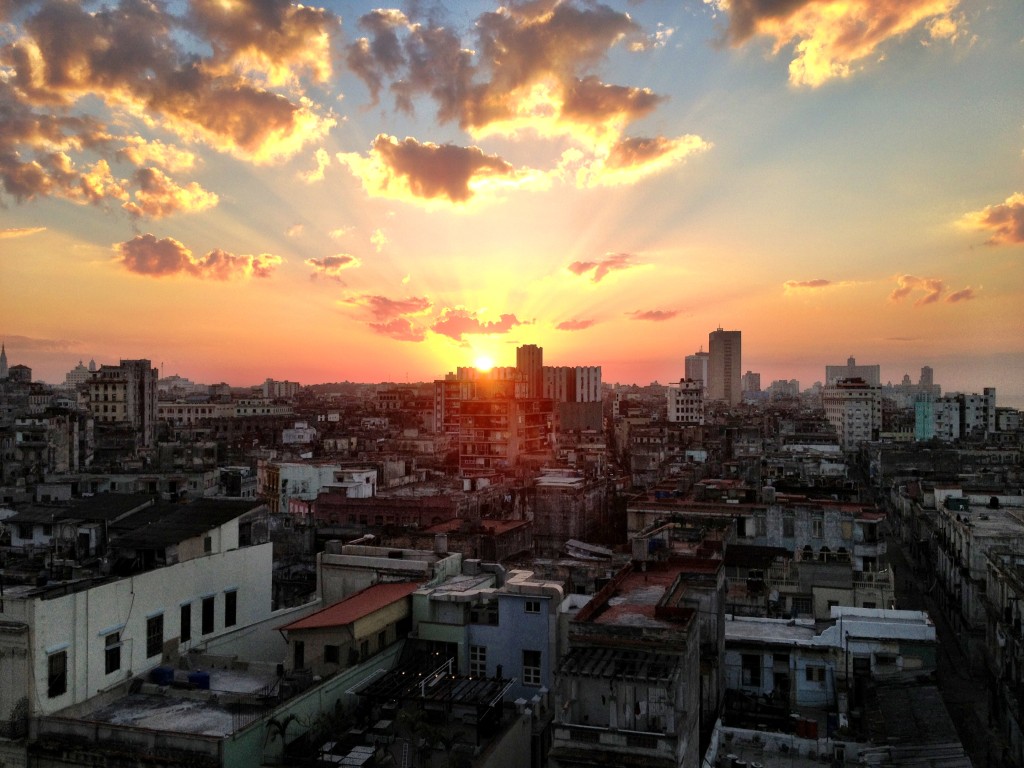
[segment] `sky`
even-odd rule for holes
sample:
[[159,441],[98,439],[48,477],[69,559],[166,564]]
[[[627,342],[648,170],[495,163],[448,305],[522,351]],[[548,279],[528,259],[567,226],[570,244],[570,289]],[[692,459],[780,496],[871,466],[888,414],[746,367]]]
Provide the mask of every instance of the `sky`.
[[743,368],[774,379],[822,380],[826,364],[881,364],[883,381],[896,382],[930,364],[945,391],[997,387],[999,404],[1024,408],[1024,6],[1017,0],[634,0],[622,3],[562,2],[365,4],[234,0],[79,2],[0,0],[0,334],[10,363],[30,365],[35,379],[58,383],[79,362],[148,358],[163,372],[206,383],[423,381],[484,360],[513,366],[516,345],[539,344],[551,365],[602,365],[605,382],[678,382],[686,355],[704,348],[715,328],[743,331]]

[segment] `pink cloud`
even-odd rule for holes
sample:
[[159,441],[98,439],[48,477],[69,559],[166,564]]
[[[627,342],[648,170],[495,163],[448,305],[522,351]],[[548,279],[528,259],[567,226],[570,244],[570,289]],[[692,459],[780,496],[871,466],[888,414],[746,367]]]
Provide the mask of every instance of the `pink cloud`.
[[639,310],[628,313],[633,319],[660,322],[669,320],[677,316],[681,310],[650,310],[644,311]]
[[457,341],[462,341],[465,334],[501,334],[508,333],[512,328],[525,324],[513,314],[501,314],[498,321],[483,322],[478,319],[475,313],[460,308],[445,308],[430,328],[436,333],[447,336]]
[[591,319],[585,320],[568,320],[557,324],[556,329],[566,331],[575,331],[588,329],[594,325],[596,321]]

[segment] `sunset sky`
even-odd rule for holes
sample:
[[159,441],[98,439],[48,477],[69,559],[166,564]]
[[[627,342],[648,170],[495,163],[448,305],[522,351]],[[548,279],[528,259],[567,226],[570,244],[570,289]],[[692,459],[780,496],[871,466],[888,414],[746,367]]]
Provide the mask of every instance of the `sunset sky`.
[[268,377],[302,382],[430,380],[484,356],[510,366],[520,343],[541,344],[547,364],[603,366],[605,382],[677,382],[689,355],[719,326],[743,332],[743,368],[809,385],[852,355],[894,382],[928,364],[946,391],[998,387],[1000,405],[1024,406],[1024,5],[1018,0],[720,0],[624,2],[412,3],[391,7],[352,2],[301,5],[271,0],[52,2],[0,0],[0,334],[10,362],[30,365],[36,379],[58,383],[78,361],[148,358],[164,372],[208,383],[255,384]]

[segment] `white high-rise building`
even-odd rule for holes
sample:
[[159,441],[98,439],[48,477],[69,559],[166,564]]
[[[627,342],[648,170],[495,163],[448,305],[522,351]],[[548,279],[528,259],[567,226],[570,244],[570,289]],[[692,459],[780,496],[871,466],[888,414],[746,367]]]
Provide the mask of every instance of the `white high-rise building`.
[[706,385],[708,390],[708,399],[726,402],[731,405],[739,405],[742,401],[741,376],[742,365],[741,348],[741,331],[727,331],[719,328],[709,334],[708,380]]
[[840,380],[823,388],[822,403],[827,419],[836,430],[839,445],[844,450],[855,450],[861,443],[877,439],[881,428],[881,387],[872,385],[860,378]]
[[691,355],[687,355],[685,359],[684,375],[685,379],[701,381],[706,390],[708,378],[708,363],[709,353],[701,350]]
[[683,378],[677,386],[670,386],[667,390],[667,420],[671,423],[694,425],[703,425],[705,421],[703,390],[703,385],[701,381]]

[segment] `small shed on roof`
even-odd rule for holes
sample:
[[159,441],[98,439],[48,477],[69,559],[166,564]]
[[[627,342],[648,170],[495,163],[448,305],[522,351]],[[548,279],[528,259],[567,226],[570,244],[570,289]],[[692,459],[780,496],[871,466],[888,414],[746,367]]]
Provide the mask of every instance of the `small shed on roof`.
[[402,582],[376,584],[303,618],[278,628],[288,640],[291,651],[291,669],[310,669],[314,674],[327,675],[362,661],[409,634],[412,622],[411,594],[422,585],[418,582]]

